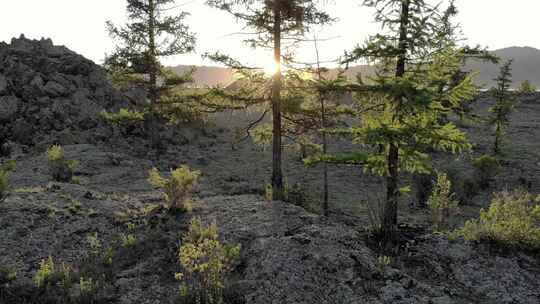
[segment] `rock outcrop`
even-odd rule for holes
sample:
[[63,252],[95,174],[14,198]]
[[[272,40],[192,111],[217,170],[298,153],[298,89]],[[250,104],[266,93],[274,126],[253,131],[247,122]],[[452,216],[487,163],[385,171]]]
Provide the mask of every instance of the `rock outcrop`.
[[21,37],[12,39],[10,44],[0,43],[0,138],[28,145],[36,144],[42,140],[41,136],[48,135],[67,130],[87,130],[97,127],[100,123],[98,113],[104,109],[117,108],[122,106],[124,102],[122,94],[111,86],[103,69],[91,61],[63,46],[55,46],[50,39],[30,40],[21,35]]

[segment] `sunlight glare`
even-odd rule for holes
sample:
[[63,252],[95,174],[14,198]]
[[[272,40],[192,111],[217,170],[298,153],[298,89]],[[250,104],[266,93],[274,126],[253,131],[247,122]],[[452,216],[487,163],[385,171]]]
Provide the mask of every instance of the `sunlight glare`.
[[278,70],[278,64],[274,61],[272,61],[268,63],[263,68],[265,75],[269,76],[273,76]]

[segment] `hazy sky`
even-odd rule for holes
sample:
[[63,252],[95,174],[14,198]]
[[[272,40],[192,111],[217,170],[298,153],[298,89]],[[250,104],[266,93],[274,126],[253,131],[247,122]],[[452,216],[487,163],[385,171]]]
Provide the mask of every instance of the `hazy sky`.
[[[0,6],[0,41],[9,42],[11,38],[23,33],[29,38],[51,37],[55,44],[64,45],[100,64],[106,53],[112,50],[113,44],[105,29],[105,20],[111,20],[120,25],[125,19],[125,0],[2,0]],[[469,44],[479,44],[494,49],[512,46],[529,46],[540,48],[540,36],[537,32],[540,27],[538,16],[540,9],[540,0],[456,0],[461,15],[456,19],[461,25]],[[245,60],[250,64],[261,66],[268,62],[270,57],[264,51],[254,51],[241,43],[243,36],[230,35],[241,30],[242,26],[228,14],[205,6],[205,0],[178,0],[177,4],[183,4],[181,9],[191,13],[188,22],[198,38],[197,53],[170,58],[165,63],[170,65],[185,64],[213,64],[200,58],[200,54],[219,50]],[[363,42],[368,34],[376,33],[379,27],[372,22],[372,10],[360,6],[361,0],[334,0],[326,7],[330,14],[340,20],[326,29],[318,29],[314,32],[321,38],[338,37],[327,42],[320,42],[322,60],[334,59],[359,42]],[[302,47],[298,52],[304,60],[310,60],[315,57],[313,47],[311,43]]]

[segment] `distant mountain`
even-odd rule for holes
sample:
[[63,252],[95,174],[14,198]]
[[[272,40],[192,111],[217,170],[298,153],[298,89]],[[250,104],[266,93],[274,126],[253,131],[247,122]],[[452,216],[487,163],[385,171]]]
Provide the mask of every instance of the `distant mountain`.
[[[540,50],[532,47],[510,47],[493,51],[493,53],[504,60],[515,59],[512,65],[513,83],[514,87],[518,86],[523,80],[528,80],[538,88],[540,88]],[[490,63],[478,62],[479,61],[467,63],[467,69],[478,71],[477,82],[480,84],[484,84],[486,88],[493,87],[495,84],[494,78],[496,78],[499,72],[499,66]]]
[[[199,87],[216,86],[225,86],[231,83],[233,80],[234,73],[232,69],[219,67],[200,66],[196,66],[195,72],[193,76],[195,85]],[[183,74],[189,71],[193,66],[179,65],[180,66],[170,67],[172,70],[179,74]]]
[[[515,59],[512,66],[513,74],[513,86],[516,87],[524,80],[528,80],[539,89],[540,87],[540,50],[530,47],[511,47],[493,51],[493,53],[504,60]],[[232,69],[217,67],[199,66],[196,70],[194,77],[194,81],[197,86],[227,86],[233,82],[234,78],[234,73]],[[479,72],[476,78],[478,84],[488,88],[493,87],[496,82],[492,79],[496,78],[499,72],[499,66],[488,62],[472,61],[466,65],[466,69]],[[351,66],[345,73],[348,78],[354,79],[359,72],[364,78],[374,75],[374,67],[363,65]],[[177,66],[171,68],[179,73],[183,73],[189,70],[192,66]],[[337,75],[337,70],[329,70],[329,75]]]

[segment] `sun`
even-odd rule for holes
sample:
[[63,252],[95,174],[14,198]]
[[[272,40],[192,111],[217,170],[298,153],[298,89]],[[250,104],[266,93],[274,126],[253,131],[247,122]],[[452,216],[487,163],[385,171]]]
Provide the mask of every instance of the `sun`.
[[277,71],[278,73],[278,64],[274,61],[273,60],[269,62],[263,67],[264,74],[268,76],[272,76],[276,74]]

